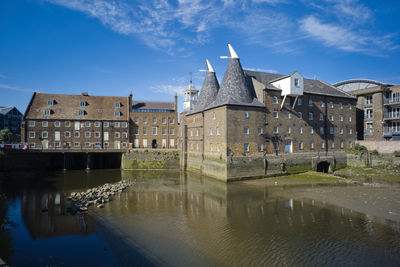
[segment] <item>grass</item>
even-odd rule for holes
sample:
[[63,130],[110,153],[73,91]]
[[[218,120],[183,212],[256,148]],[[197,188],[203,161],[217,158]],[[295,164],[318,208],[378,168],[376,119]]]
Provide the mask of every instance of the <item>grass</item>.
[[395,169],[379,168],[373,168],[351,167],[347,167],[340,170],[335,171],[335,175],[354,180],[365,182],[365,181],[369,182],[386,183],[392,184],[393,183],[400,183],[400,168]]
[[285,176],[286,178],[295,179],[309,180],[320,181],[336,181],[340,179],[340,178],[333,175],[319,172],[311,171],[306,171],[308,172],[299,173]]

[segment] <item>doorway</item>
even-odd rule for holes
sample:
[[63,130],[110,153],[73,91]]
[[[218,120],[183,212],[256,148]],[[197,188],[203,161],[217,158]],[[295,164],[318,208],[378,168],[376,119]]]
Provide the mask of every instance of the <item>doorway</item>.
[[152,141],[152,148],[157,148],[157,141],[158,140],[154,139]]

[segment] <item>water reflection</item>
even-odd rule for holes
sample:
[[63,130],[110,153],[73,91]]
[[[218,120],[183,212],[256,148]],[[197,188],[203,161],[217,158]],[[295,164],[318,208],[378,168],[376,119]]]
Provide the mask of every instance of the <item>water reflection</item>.
[[258,188],[248,187],[241,183],[227,184],[201,177],[194,174],[149,172],[123,172],[123,179],[133,178],[138,181],[137,186],[114,200],[102,210],[95,210],[96,216],[112,229],[117,229],[124,237],[125,241],[134,245],[165,263],[176,265],[291,265],[319,265],[323,264],[344,265],[398,265],[400,261],[400,243],[399,224],[394,222],[387,224],[379,223],[368,217],[342,208],[329,206],[312,200],[296,200],[278,197],[270,192],[275,188]]

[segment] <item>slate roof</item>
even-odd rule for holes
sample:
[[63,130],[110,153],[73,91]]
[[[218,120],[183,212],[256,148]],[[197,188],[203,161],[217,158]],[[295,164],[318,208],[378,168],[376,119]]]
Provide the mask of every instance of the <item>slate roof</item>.
[[[304,87],[303,92],[305,93],[323,95],[338,97],[349,98],[355,99],[355,97],[323,81],[317,80],[308,79],[304,78]],[[265,85],[267,90],[280,90],[269,83],[276,80],[282,77],[286,77],[288,75],[283,75],[268,73],[244,70],[245,75],[250,76],[248,77],[253,77],[257,80]]]
[[[130,97],[105,96],[77,95],[55,94],[36,93],[35,91],[23,118],[26,119],[41,119],[48,120],[52,119],[69,120],[105,120],[116,121],[129,120],[129,111],[130,113],[129,101]],[[48,116],[44,116],[44,110],[50,109],[52,113]],[[85,116],[79,116],[78,114],[78,110],[84,110]],[[54,106],[48,106],[48,100],[54,100]],[[81,101],[85,101],[87,105],[83,107],[79,106]],[[115,108],[115,102],[119,102],[121,106],[120,108]],[[114,115],[114,111],[120,111],[120,116],[118,117]]]
[[211,103],[215,100],[218,93],[220,87],[216,76],[214,72],[207,71],[207,73],[197,102],[194,106],[193,113],[199,112],[203,110]]
[[265,107],[264,104],[257,100],[256,95],[254,89],[248,82],[248,78],[244,74],[239,58],[230,58],[222,83],[217,95],[216,100],[206,108],[212,108],[224,105],[256,106],[261,107]]
[[5,115],[13,109],[15,107],[8,107],[0,106],[0,114]]
[[142,109],[161,110],[172,110],[172,112],[175,108],[175,103],[173,102],[167,102],[149,101],[133,101],[132,104],[132,109]]

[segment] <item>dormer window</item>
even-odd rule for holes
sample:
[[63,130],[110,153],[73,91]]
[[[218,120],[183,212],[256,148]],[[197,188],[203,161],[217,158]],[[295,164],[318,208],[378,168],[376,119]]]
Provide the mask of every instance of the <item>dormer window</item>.
[[115,111],[114,114],[115,117],[120,117],[121,116],[121,112],[119,111]]
[[55,104],[55,100],[53,100],[51,99],[47,101],[48,106],[53,106]]
[[51,114],[51,110],[49,109],[45,109],[44,112],[44,116],[50,116]]
[[78,110],[78,116],[84,116],[85,115],[85,111],[83,110]]
[[85,101],[80,101],[80,106],[83,107],[87,106],[87,102]]
[[115,102],[115,108],[120,108],[121,107],[121,103],[119,102]]

